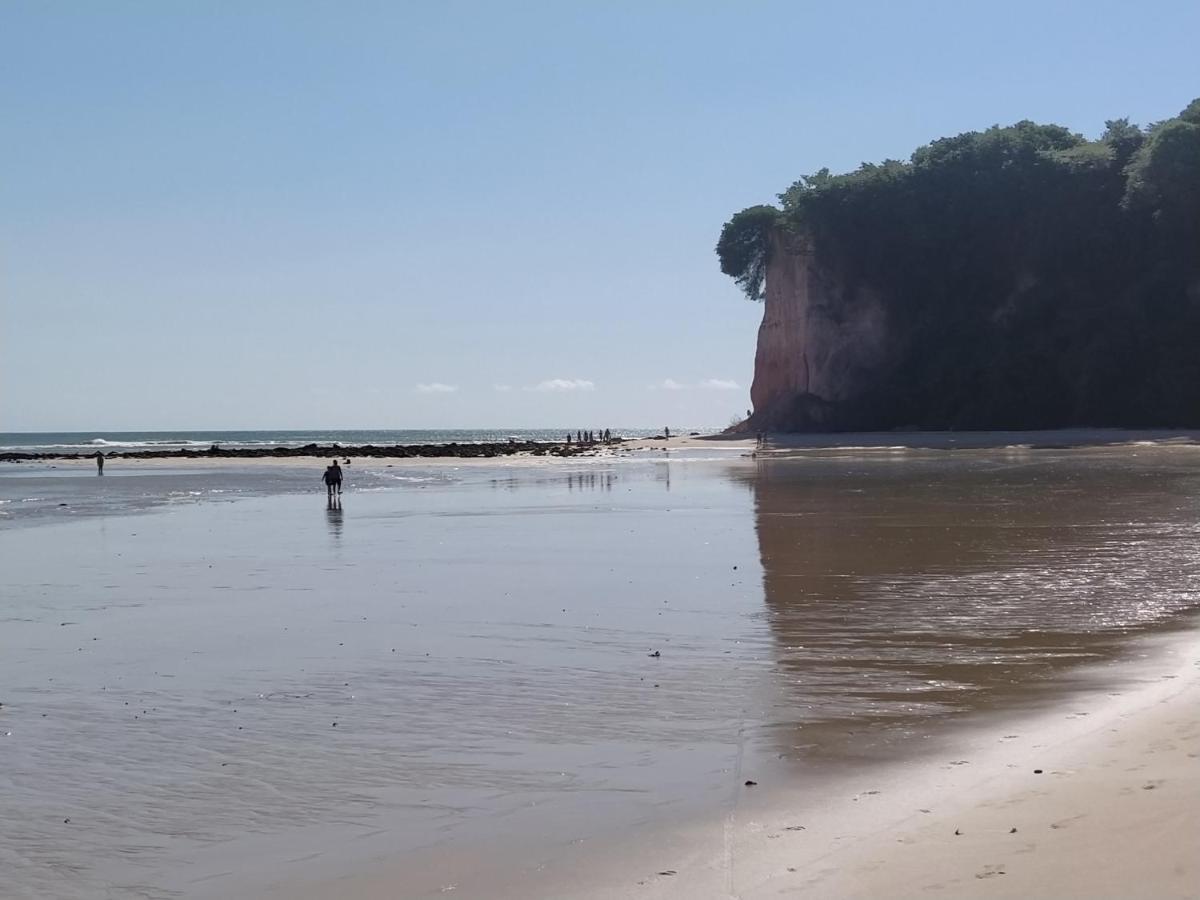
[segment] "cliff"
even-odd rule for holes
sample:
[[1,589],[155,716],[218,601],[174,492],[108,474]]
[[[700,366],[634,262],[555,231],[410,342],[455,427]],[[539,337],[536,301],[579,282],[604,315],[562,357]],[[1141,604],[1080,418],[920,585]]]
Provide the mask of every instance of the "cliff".
[[1110,120],[1100,140],[1089,140],[1063,127],[1025,121],[933,141],[915,150],[908,161],[887,160],[838,176],[825,170],[803,177],[778,197],[780,204],[748,207],[726,222],[716,248],[721,267],[751,300],[765,302],[752,389],[753,414],[737,430],[1039,429],[1073,427],[1200,427],[1200,164],[1200,103],[1198,99],[1175,118],[1141,129],[1125,120]]
[[809,240],[778,229],[770,233],[765,279],[763,319],[759,329],[751,396],[754,413],[744,427],[750,430],[792,430],[833,425],[839,404],[866,389],[887,358],[887,332],[885,306],[878,294],[862,286],[851,286],[834,267],[821,264]]

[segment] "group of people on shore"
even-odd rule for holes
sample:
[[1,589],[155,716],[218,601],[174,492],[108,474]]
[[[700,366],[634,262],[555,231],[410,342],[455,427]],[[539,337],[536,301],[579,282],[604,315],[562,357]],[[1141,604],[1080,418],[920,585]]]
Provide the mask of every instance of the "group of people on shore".
[[567,433],[565,443],[569,446],[573,444],[588,445],[593,445],[599,443],[610,443],[612,439],[610,430],[606,428],[601,431],[579,430],[575,433],[574,438],[570,432]]

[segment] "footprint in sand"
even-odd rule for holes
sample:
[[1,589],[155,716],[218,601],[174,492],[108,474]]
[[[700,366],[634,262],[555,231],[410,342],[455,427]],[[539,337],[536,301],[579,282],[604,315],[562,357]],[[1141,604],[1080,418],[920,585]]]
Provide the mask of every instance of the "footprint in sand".
[[1086,814],[1079,814],[1058,821],[1050,824],[1051,829],[1055,829],[1055,830],[1067,828],[1075,822],[1086,817]]
[[975,874],[975,879],[985,879],[997,876],[1002,876],[1006,874],[1003,864],[986,865],[982,871]]
[[1142,787],[1142,790],[1153,790],[1165,783],[1165,780],[1161,779],[1147,781]]

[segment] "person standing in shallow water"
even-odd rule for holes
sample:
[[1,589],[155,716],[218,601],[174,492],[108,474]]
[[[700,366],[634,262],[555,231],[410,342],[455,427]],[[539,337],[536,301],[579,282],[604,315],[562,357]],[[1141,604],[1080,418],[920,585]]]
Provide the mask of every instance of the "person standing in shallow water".
[[342,477],[342,471],[336,460],[332,464],[327,467],[322,477],[327,489],[327,498],[332,500],[335,494],[340,495],[341,491]]
[[95,457],[97,466],[98,474],[101,475],[103,474],[104,463],[105,459],[102,451],[96,450]]

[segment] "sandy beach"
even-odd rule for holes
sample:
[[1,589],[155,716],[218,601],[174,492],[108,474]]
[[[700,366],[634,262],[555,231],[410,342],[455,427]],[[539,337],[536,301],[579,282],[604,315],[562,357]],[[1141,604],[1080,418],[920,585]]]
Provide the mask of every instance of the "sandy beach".
[[1153,649],[1154,663],[1140,665],[1137,685],[1098,696],[1078,696],[1038,717],[1001,722],[941,747],[932,757],[853,783],[856,791],[813,809],[802,802],[736,823],[725,858],[737,861],[733,871],[662,889],[660,896],[766,897],[778,895],[845,898],[936,897],[1191,898],[1199,895],[1195,849],[1200,827],[1200,643],[1189,639]]
[[0,711],[0,857],[9,897],[26,898],[404,898],[1050,896],[1189,896],[1195,833],[1200,487],[1191,443],[1124,440],[1075,449],[1031,449],[1005,435],[962,453],[920,447],[772,449],[753,458],[751,442],[672,439],[576,459],[354,461],[341,505],[330,509],[316,480],[324,461],[115,461],[100,479],[86,462],[7,466],[0,474],[0,524],[5,552]]

